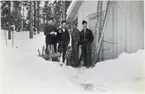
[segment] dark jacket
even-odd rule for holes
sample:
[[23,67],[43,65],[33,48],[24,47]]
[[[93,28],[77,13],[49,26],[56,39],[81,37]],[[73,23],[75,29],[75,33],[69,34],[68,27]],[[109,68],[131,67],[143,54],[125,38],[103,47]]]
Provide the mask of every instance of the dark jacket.
[[58,41],[62,41],[62,29],[57,29],[57,35]]
[[93,35],[91,30],[87,28],[86,30],[85,37],[84,34],[84,28],[80,33],[80,42],[79,43],[80,45],[88,43],[92,43],[94,39]]
[[66,46],[67,44],[68,46],[70,39],[69,33],[67,29],[66,28],[64,33],[63,29],[61,29],[61,33],[58,32],[59,41],[63,42]]
[[47,36],[48,34],[49,36],[52,31],[56,32],[56,30],[55,26],[46,24],[44,24],[44,29],[43,27],[44,31],[43,29],[45,35]]
[[72,40],[78,41],[79,43],[80,39],[80,31],[76,28],[74,29],[73,30],[71,33]]
[[[46,35],[46,39],[45,40],[47,45],[52,44],[56,44],[57,43],[57,31],[55,27],[56,26],[45,24],[44,25],[43,29],[44,33],[45,37]],[[56,33],[56,34],[50,34],[52,31]]]
[[81,31],[80,38],[81,39],[79,44],[83,45],[82,46],[82,54],[80,58],[80,60],[83,59],[84,63],[85,66],[88,67],[92,66],[92,60],[91,53],[92,55],[91,50],[91,43],[93,42],[94,38],[91,30],[87,29],[86,28],[86,32],[84,35],[84,30]]

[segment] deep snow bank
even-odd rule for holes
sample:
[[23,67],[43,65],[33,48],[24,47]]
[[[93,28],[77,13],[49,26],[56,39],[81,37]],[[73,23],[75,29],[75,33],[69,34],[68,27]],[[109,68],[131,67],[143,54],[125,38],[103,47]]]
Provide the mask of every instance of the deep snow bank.
[[145,51],[143,50],[138,50],[137,53],[127,54],[128,53],[123,53],[116,59],[103,61],[96,64],[94,68],[90,69],[87,69],[83,67],[78,69],[73,68],[69,66],[59,66],[60,62],[54,62],[46,61],[43,59],[37,56],[38,54],[37,49],[39,48],[40,49],[44,44],[44,37],[43,33],[42,33],[38,35],[34,36],[34,39],[30,39],[28,38],[29,34],[28,32],[16,32],[15,35],[15,46],[13,49],[11,45],[11,40],[8,40],[8,46],[5,45],[5,42],[4,37],[2,32],[1,35],[1,42],[0,65],[0,79],[1,81],[0,86],[1,94],[49,94],[52,92],[58,93],[63,92],[83,92],[87,91],[108,93],[128,92],[130,93],[135,92],[139,93],[140,92],[145,92],[145,62],[144,64]]
[[[141,92],[145,92],[145,64],[144,60],[145,54],[145,50],[139,50],[135,53],[127,54],[129,53],[123,53],[116,59],[111,60],[107,60],[102,62],[97,63],[94,68],[86,70],[81,74],[80,73],[79,78],[83,79],[83,82],[80,81],[80,83],[85,83],[87,86],[87,84],[94,85],[92,86],[95,87],[90,90],[95,91],[99,90],[105,92],[109,91],[111,92],[115,90],[115,88],[113,89],[108,90],[110,87],[115,86],[116,86],[121,83],[124,83],[122,87],[118,87],[119,89],[119,90],[115,92],[132,92],[136,91]],[[141,83],[133,83],[136,81],[141,81]],[[134,87],[131,87],[132,86]],[[103,88],[100,88],[101,87]]]
[[108,60],[101,62],[97,63],[93,69],[86,70],[86,72],[84,72],[89,74],[92,73],[94,73],[90,75],[92,75],[95,74],[99,76],[99,77],[103,75],[104,76],[100,78],[105,78],[107,80],[132,80],[136,78],[143,77],[145,77],[145,64],[144,60],[145,54],[145,50],[139,50],[135,53],[131,53],[131,54],[126,53],[122,53],[117,59],[109,60]]

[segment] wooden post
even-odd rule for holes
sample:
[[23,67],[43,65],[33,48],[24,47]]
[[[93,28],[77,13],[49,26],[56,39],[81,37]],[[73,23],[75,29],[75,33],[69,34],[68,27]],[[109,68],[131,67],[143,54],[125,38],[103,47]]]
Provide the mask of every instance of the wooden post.
[[[103,25],[103,18],[105,18],[103,17],[103,12],[102,12],[103,11],[102,8],[103,8],[103,1],[100,1],[100,22],[99,22],[99,33],[101,33],[102,32],[102,29],[103,27],[102,26]],[[98,53],[98,59],[100,61],[102,60],[102,56],[103,56],[103,51],[99,51],[99,53]],[[101,48],[102,48],[102,45],[103,43],[101,43]],[[100,36],[99,36],[99,39],[100,39]],[[99,35],[100,35],[100,34]]]
[[94,66],[97,60],[97,57],[96,59],[97,55],[97,51],[96,51],[98,43],[99,33],[98,34],[99,30],[98,27],[99,29],[99,23],[100,19],[99,21],[100,13],[100,1],[98,1],[97,8],[97,13],[96,11],[97,16],[96,20],[95,31],[94,36],[97,36],[95,37],[94,38],[94,43],[93,47],[92,56],[93,66]]
[[[102,44],[105,31],[104,30],[105,26],[108,16],[110,10],[111,2],[112,1],[108,1],[107,4],[107,6],[105,12],[105,18],[102,13],[101,15],[102,12],[103,14],[102,8],[102,4],[103,2],[102,1],[98,1],[97,12],[97,20],[95,30],[96,30],[95,33],[96,31],[95,36],[97,33],[97,40],[95,37],[95,41],[97,44],[93,47],[97,50],[93,50],[96,52],[92,55],[94,55],[93,58],[94,56],[93,60],[94,58],[93,65],[94,66],[95,66],[95,62],[96,63],[99,61],[100,57],[100,53]],[[100,36],[99,34],[100,31]]]
[[108,16],[110,10],[111,2],[112,1],[108,1],[106,9],[105,18],[104,16],[102,27],[102,31],[100,36],[99,43],[97,49],[97,56],[98,58],[101,48],[101,44],[102,46],[103,39],[105,32],[104,30],[105,26]]

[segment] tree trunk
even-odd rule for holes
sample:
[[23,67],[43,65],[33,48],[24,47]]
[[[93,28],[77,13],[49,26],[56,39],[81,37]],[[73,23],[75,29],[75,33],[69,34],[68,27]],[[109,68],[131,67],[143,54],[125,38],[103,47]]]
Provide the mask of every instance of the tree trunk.
[[40,1],[37,1],[37,10],[38,8],[37,13],[38,11],[37,16],[38,14],[37,18],[38,16],[37,25],[38,25],[37,30],[38,35],[40,32]]
[[65,20],[66,19],[65,15],[66,17],[65,6],[65,1],[62,1],[62,19]]
[[36,22],[36,1],[32,1],[34,2],[34,34],[36,34],[36,27],[37,29]]
[[22,16],[23,14],[22,19],[21,31],[23,31],[24,25],[24,4],[22,0],[22,8],[23,13]]
[[24,5],[23,8],[23,26],[22,30],[24,31]]
[[29,36],[31,40],[33,37],[33,30],[32,26],[33,20],[32,22],[33,18],[32,20],[33,16],[32,9],[32,1],[30,1],[30,31]]
[[8,27],[9,25],[8,34],[8,39],[11,39],[11,1],[9,1],[9,20],[8,25],[9,23]]

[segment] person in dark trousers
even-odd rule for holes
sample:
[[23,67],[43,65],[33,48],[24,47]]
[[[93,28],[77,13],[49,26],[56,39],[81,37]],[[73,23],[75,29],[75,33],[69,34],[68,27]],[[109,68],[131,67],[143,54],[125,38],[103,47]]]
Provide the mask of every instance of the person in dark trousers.
[[62,44],[61,46],[62,42],[62,27],[60,26],[59,25],[58,29],[57,33],[58,32],[57,36],[58,40],[58,52],[61,53],[62,53],[62,46],[61,48]]
[[59,37],[60,38],[59,49],[61,49],[62,55],[63,53],[62,58],[62,62],[65,62],[65,56],[67,49],[70,39],[68,30],[66,28],[66,21],[62,21],[62,24],[61,33]]
[[70,46],[68,46],[66,53],[66,57],[65,55],[66,61],[66,65],[70,66],[74,66],[73,62],[72,51],[72,47]]
[[73,59],[74,67],[78,67],[80,65],[78,59],[79,61],[79,45],[78,44],[80,40],[80,32],[76,27],[76,25],[74,21],[72,24],[71,36],[72,40],[71,39],[72,49],[72,55]]
[[80,58],[81,61],[83,58],[84,66],[86,66],[88,68],[92,66],[92,62],[91,53],[92,55],[91,50],[91,43],[93,42],[94,38],[91,30],[87,28],[87,23],[84,19],[84,21],[82,21],[83,29],[80,34],[80,40],[79,44],[81,45],[82,50],[82,54]]
[[[53,24],[53,19],[51,18],[48,22],[48,24],[45,24],[44,27],[44,34],[46,37],[45,38],[46,48],[45,53],[48,54],[52,54],[52,48],[54,45],[54,49],[56,53],[55,42],[54,38],[56,37],[57,33],[55,26]],[[49,50],[49,51],[48,52],[48,50]]]

